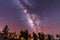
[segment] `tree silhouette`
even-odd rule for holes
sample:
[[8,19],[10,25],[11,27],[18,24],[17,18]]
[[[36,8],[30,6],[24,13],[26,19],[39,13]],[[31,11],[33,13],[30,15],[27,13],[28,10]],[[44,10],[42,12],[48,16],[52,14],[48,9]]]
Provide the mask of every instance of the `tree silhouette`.
[[5,26],[2,32],[3,32],[6,36],[8,32],[9,31],[8,26],[9,25],[5,25]]
[[20,33],[20,37],[24,37],[24,32],[22,30]]
[[38,33],[39,40],[42,40],[41,35],[41,33]]
[[24,36],[25,40],[28,40],[28,31],[27,29],[24,33],[25,35]]
[[48,33],[48,40],[51,40],[51,37]]
[[57,39],[59,36],[57,33],[56,35]]
[[37,40],[37,36],[33,31],[33,36],[34,40]]
[[60,36],[60,34],[57,34],[56,37],[59,38],[59,40],[60,40]]

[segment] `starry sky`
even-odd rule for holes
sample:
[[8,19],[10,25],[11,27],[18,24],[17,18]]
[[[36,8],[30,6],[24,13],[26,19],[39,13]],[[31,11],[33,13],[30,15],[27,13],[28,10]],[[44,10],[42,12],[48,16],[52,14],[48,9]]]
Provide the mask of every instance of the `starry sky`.
[[[36,14],[39,18],[41,22],[41,26],[40,26],[43,32],[46,33],[55,34],[60,33],[59,31],[60,29],[60,10],[59,12],[60,8],[60,0],[24,0],[25,4],[24,4],[27,9],[28,11],[29,9],[29,13],[30,11],[32,15],[32,13]],[[0,0],[0,32],[6,24],[9,26],[10,31],[14,32],[17,31],[15,32],[20,32],[22,30],[29,29],[29,31],[31,31],[30,27],[28,27],[26,22],[28,22],[24,20],[26,20],[24,17],[24,15],[22,11],[18,6],[18,4],[17,0]]]

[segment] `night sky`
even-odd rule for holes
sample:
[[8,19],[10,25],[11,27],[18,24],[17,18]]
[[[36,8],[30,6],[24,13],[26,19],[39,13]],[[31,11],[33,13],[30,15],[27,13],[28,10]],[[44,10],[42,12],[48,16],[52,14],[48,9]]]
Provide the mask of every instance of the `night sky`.
[[[28,11],[29,9],[30,14],[34,14],[33,13],[38,16],[41,23],[41,27],[40,25],[39,28],[43,29],[39,31],[43,31],[45,33],[55,34],[60,33],[59,29],[60,31],[60,0],[24,0],[25,4],[24,3],[24,7],[26,7]],[[17,0],[0,0],[0,32],[6,24],[8,25],[11,32],[16,32],[14,31],[19,32],[22,30],[29,29],[30,32],[31,30],[28,24],[27,23],[25,16],[25,15],[19,7],[18,4]]]

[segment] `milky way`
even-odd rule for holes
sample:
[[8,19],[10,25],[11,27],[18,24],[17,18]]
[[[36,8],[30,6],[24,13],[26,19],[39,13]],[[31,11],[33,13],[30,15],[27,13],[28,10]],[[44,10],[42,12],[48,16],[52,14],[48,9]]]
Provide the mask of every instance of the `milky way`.
[[39,29],[41,22],[40,24],[40,19],[39,18],[36,14],[32,13],[30,15],[30,13],[27,8],[27,7],[23,5],[25,4],[22,4],[21,0],[19,1],[17,0],[18,4],[18,8],[19,6],[20,10],[21,8],[24,13],[21,14],[25,14],[25,17],[29,26],[33,31],[37,33],[37,32],[40,28]]

